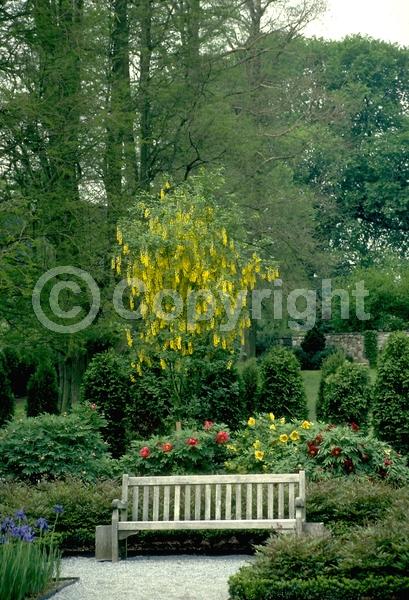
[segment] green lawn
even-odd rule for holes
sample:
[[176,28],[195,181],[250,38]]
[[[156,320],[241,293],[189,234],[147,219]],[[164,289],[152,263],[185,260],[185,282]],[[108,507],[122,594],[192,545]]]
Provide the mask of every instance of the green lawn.
[[319,386],[321,375],[321,371],[319,370],[314,371],[310,370],[302,371],[302,377],[303,377],[307,400],[309,415],[309,417],[313,422],[316,418],[316,406],[318,395]]

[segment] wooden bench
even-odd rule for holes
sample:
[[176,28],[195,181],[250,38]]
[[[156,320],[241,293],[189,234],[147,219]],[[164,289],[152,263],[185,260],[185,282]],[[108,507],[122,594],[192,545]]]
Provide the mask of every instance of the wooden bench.
[[97,526],[96,539],[96,559],[118,561],[118,543],[141,530],[187,530],[216,529],[220,530],[273,529],[284,531],[293,531],[299,536],[305,528],[305,471],[292,474],[206,475],[131,477],[123,474],[122,489],[122,499],[113,501],[112,526]]

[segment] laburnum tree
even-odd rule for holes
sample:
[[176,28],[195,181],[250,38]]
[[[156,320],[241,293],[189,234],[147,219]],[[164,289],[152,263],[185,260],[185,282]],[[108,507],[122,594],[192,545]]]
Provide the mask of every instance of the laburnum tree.
[[[208,344],[209,353],[222,349],[233,354],[244,340],[244,332],[250,325],[249,293],[254,290],[259,278],[271,283],[278,275],[277,267],[242,245],[232,234],[231,210],[219,206],[210,190],[217,188],[219,178],[199,175],[174,188],[167,182],[161,190],[158,198],[146,193],[142,195],[128,217],[119,223],[117,233],[119,251],[112,261],[112,266],[118,275],[126,276],[129,289],[129,310],[142,318],[131,321],[135,324],[126,330],[128,344],[134,351],[135,375],[141,374],[144,366],[151,366],[156,359],[162,368],[182,377],[189,358],[198,347]],[[179,395],[175,386],[175,397]]]

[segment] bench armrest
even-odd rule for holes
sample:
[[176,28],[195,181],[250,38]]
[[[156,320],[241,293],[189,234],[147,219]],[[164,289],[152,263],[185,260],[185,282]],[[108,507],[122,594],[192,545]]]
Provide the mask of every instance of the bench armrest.
[[295,507],[298,508],[305,508],[305,500],[303,498],[299,497],[298,496],[295,500]]
[[118,499],[114,499],[112,502],[112,507],[114,510],[117,509],[123,510],[128,508],[128,503],[126,502],[124,502]]

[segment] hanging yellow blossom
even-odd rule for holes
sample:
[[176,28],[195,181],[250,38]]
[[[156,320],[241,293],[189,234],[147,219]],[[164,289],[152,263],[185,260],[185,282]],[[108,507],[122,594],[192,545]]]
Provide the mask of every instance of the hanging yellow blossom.
[[[140,366],[149,364],[149,359],[165,351],[171,354],[166,358],[167,366],[181,364],[182,359],[193,354],[197,346],[210,339],[212,347],[234,353],[239,343],[243,343],[246,329],[251,325],[250,312],[245,299],[262,278],[276,272],[276,266],[269,264],[255,253],[249,256],[246,249],[234,243],[226,226],[220,227],[219,223],[226,223],[230,217],[224,209],[218,207],[203,192],[210,186],[203,186],[199,175],[176,187],[165,181],[159,193],[161,200],[166,197],[166,202],[158,202],[157,197],[148,193],[143,194],[139,203],[132,209],[131,216],[123,219],[117,227],[116,240],[121,248],[110,264],[118,276],[125,272],[129,290],[129,306],[131,311],[139,311],[142,318],[138,324],[138,339],[131,342],[136,354],[142,345],[145,349],[144,358],[135,360]],[[203,290],[209,293],[210,299],[203,298]],[[171,292],[172,300],[166,297],[167,290]],[[232,369],[233,361],[228,361],[228,367]],[[189,300],[196,295],[197,299],[193,303]],[[229,328],[224,328],[227,321]]]

